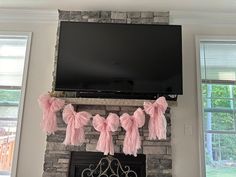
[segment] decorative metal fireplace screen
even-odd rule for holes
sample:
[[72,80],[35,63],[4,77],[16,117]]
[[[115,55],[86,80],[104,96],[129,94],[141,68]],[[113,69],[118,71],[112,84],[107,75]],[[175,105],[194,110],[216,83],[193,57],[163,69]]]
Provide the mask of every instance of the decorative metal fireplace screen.
[[115,156],[104,156],[100,153],[88,152],[72,152],[72,155],[70,164],[70,168],[69,177],[146,177],[146,173],[145,169],[146,159],[145,155],[138,155],[138,157],[128,156],[123,155],[125,154],[115,154]]
[[118,177],[122,176],[126,177],[130,177],[135,176],[133,177],[138,177],[136,172],[130,169],[130,167],[126,165],[124,168],[124,170],[119,160],[118,159],[111,156],[108,156],[101,159],[95,169],[93,164],[90,165],[89,168],[85,168],[82,172],[82,173],[81,177],[100,177],[104,176],[111,177]]

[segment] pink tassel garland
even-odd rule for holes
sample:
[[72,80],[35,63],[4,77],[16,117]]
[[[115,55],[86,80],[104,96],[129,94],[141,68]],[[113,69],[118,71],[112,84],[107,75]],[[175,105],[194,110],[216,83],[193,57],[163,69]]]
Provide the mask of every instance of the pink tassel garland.
[[138,108],[134,113],[133,115],[128,115],[130,114],[125,113],[120,117],[121,125],[126,131],[126,132],[123,145],[123,150],[124,154],[134,155],[136,158],[137,154],[137,150],[141,148],[141,142],[138,128],[141,128],[145,123],[145,117],[144,113],[141,108]]
[[[144,102],[144,111],[143,110],[139,108],[131,115],[125,113],[119,118],[115,113],[110,113],[106,119],[98,114],[95,116],[93,118],[92,124],[96,131],[101,132],[97,143],[96,150],[100,151],[104,153],[104,155],[114,155],[114,146],[112,136],[112,132],[118,131],[119,123],[124,128],[126,132],[124,140],[123,149],[124,154],[132,155],[137,156],[137,152],[141,147],[141,142],[139,133],[138,129],[144,126],[145,122],[145,116],[144,112],[145,111],[150,117],[148,125],[149,133],[149,140],[166,139],[166,131],[167,124],[165,116],[165,112],[168,106],[165,97],[159,97],[154,103],[148,102]],[[82,145],[85,141],[84,126],[88,124],[89,121],[92,116],[90,113],[83,111],[79,112],[75,112],[74,108],[70,103],[63,109],[63,119],[67,126],[66,131],[66,135],[65,139],[63,143],[66,145]],[[38,99],[39,105],[43,111],[43,119],[41,124],[42,130],[48,134],[53,134],[57,129],[56,112],[64,107],[65,101],[51,96],[50,94],[42,94]]]
[[69,104],[64,108],[63,113],[63,119],[66,124],[67,124],[66,135],[65,139],[63,143],[63,144],[68,145],[82,145],[85,141],[84,126],[87,125],[92,115],[87,112],[83,111],[79,112],[75,112],[73,106],[70,104]]
[[144,102],[144,109],[146,113],[150,115],[149,126],[148,124],[149,132],[149,139],[151,140],[162,139],[166,139],[166,127],[167,125],[166,120],[164,114],[168,106],[165,97],[159,97],[154,103],[148,102]]
[[43,111],[43,119],[41,124],[42,128],[42,130],[48,134],[53,134],[57,129],[56,112],[63,108],[64,104],[65,104],[64,100],[59,99],[54,97],[52,97],[48,94],[42,94],[38,99],[38,101],[39,105]]
[[92,122],[95,129],[100,132],[99,140],[98,140],[96,149],[104,153],[104,155],[109,155],[107,154],[114,155],[114,146],[112,136],[112,132],[118,131],[117,130],[119,126],[119,118],[116,114],[112,113],[110,113],[106,119],[97,114],[97,115],[93,117],[93,122]]

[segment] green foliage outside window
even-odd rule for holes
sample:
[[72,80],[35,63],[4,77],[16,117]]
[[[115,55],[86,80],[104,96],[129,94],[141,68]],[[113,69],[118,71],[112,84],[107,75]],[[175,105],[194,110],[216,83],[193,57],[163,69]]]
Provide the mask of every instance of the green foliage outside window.
[[19,104],[21,93],[21,91],[19,90],[0,90],[0,103],[5,104]]
[[[205,130],[209,130],[207,124],[210,115],[211,125],[210,124],[211,130],[222,131],[229,131],[231,132],[236,131],[235,128],[236,123],[235,119],[236,107],[235,109],[236,93],[236,86],[223,85],[215,84],[211,84],[211,95],[209,96],[207,84],[202,84],[202,91],[204,108],[209,110],[204,112],[204,124]],[[207,154],[206,155],[206,161],[209,166],[212,162],[209,161],[211,154],[215,162],[230,161],[236,161],[236,134],[222,134],[218,133],[216,134],[212,133],[212,147],[213,153],[209,154],[206,149]],[[205,144],[209,143],[205,136]],[[212,109],[217,111],[208,111]],[[208,100],[208,105],[207,103]],[[210,102],[210,107],[209,105]]]

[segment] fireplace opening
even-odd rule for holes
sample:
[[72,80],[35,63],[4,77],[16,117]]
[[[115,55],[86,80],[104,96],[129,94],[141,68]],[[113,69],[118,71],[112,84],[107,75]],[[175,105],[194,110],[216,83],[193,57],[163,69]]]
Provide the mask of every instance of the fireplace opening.
[[144,154],[140,154],[136,157],[122,154],[118,153],[113,156],[105,156],[101,153],[97,152],[71,152],[71,155],[69,171],[69,177],[104,177],[113,177],[117,176],[122,177],[146,177],[146,157]]

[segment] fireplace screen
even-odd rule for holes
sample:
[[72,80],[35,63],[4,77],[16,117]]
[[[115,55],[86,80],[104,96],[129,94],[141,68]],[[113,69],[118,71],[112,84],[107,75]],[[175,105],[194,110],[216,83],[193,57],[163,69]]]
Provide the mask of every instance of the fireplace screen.
[[136,157],[130,156],[126,156],[123,154],[115,154],[115,156],[105,156],[104,157],[102,153],[88,152],[72,152],[71,157],[70,166],[69,177],[146,177],[145,164],[146,166],[146,159],[145,155],[141,155],[141,154]]

